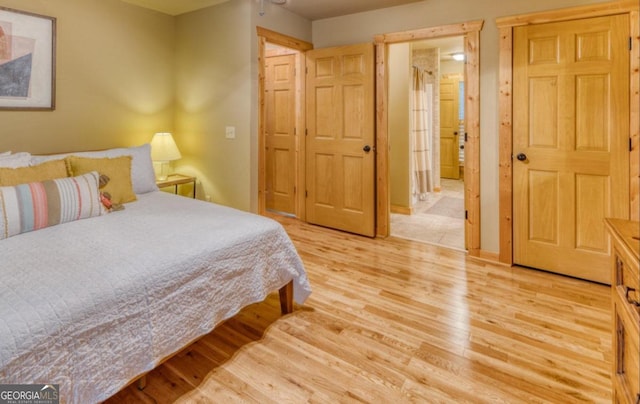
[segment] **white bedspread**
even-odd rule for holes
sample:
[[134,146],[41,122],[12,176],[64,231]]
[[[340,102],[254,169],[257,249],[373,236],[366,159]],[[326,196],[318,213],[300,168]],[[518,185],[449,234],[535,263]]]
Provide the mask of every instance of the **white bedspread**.
[[61,402],[90,403],[107,399],[140,373],[151,370],[163,359],[251,303],[262,301],[269,294],[294,279],[294,299],[301,304],[311,292],[304,268],[288,236],[278,223],[269,219],[213,204],[159,192],[138,195],[138,201],[126,205],[126,210],[27,233],[0,241],[0,383],[60,383]]

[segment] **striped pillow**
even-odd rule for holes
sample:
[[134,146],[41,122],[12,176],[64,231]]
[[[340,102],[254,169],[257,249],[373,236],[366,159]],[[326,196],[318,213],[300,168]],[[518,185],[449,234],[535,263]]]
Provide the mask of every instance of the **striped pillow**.
[[95,171],[76,177],[62,178],[13,186],[0,187],[0,240],[19,234],[67,222],[101,215],[103,211],[99,196],[99,174]]

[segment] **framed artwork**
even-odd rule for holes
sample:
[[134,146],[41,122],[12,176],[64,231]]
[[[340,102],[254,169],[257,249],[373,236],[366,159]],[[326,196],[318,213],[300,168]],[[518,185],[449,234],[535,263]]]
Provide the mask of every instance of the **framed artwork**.
[[0,110],[55,110],[55,58],[56,18],[0,7]]

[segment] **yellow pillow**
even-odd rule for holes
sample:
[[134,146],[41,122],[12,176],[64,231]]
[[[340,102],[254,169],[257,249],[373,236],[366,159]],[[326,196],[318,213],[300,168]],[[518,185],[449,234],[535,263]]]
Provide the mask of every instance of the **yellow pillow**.
[[14,168],[0,168],[0,186],[12,186],[34,182],[39,182],[68,177],[67,173],[67,169],[63,160],[54,160],[33,166]]
[[117,204],[131,202],[137,199],[132,187],[131,172],[131,167],[132,157],[128,155],[114,158],[89,158],[73,156],[66,157],[67,168],[70,176],[79,176],[94,171],[107,176],[111,179],[101,191],[108,192],[111,196],[111,202]]

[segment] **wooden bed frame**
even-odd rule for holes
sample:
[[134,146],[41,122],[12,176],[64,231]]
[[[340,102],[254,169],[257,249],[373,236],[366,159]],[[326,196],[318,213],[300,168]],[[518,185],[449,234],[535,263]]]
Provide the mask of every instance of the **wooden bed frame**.
[[[279,295],[281,314],[284,315],[292,313],[294,304],[293,301],[293,280],[292,280],[279,289]],[[143,390],[146,386],[146,373],[133,379],[123,386],[121,390],[135,382],[139,390]],[[158,363],[156,367],[160,365],[173,357],[178,352],[168,356]],[[69,153],[75,153],[73,152],[59,152],[57,153],[45,153],[39,155],[51,155]],[[94,149],[92,150],[83,150],[79,152],[92,151],[98,151],[110,150],[108,149]],[[195,340],[184,346],[186,347],[196,341]]]
[[289,314],[293,312],[293,279],[283,287],[279,289],[279,296],[282,316],[283,315]]
[[[292,280],[286,284],[286,285],[279,289],[279,298],[280,302],[281,314],[284,315],[289,314],[293,312],[293,280]],[[135,381],[139,390],[143,390],[146,386],[146,374],[141,376],[134,379],[126,385],[128,386]],[[170,355],[162,360],[158,365],[159,366],[163,363],[172,358],[174,355]],[[188,345],[185,345],[185,347],[189,345],[195,341],[191,341]]]

